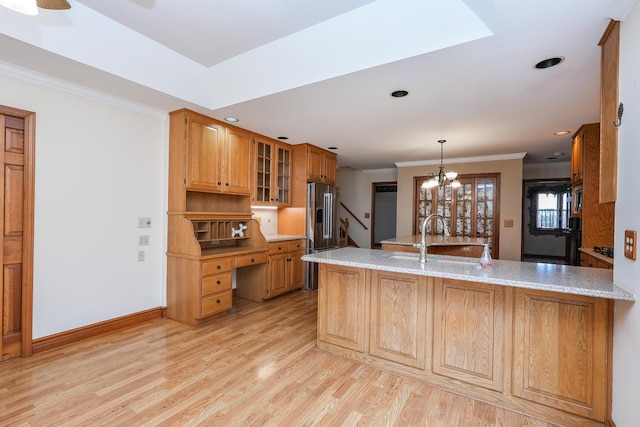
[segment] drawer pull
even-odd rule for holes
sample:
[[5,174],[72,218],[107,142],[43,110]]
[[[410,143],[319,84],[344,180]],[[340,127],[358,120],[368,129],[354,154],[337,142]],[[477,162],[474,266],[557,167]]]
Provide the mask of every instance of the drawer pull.
[[219,285],[221,284],[221,281],[219,280],[218,279],[216,283]]
[[217,298],[216,303],[220,304],[222,302],[220,301],[222,300],[218,299]]
[[219,271],[221,269],[221,265],[217,265],[216,269],[217,268]]
[[251,258],[251,263],[254,263],[255,262],[253,258]]

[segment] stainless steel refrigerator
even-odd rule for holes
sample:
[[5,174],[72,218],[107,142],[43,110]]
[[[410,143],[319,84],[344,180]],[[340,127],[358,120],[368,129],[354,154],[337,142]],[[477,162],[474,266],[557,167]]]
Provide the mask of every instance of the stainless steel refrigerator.
[[[306,221],[308,244],[308,253],[314,253],[339,248],[339,234],[340,230],[339,225],[338,208],[339,202],[338,189],[334,186],[317,183],[309,183],[307,190],[307,202]],[[307,263],[308,269],[308,275],[306,283],[306,289],[317,289],[318,263]]]

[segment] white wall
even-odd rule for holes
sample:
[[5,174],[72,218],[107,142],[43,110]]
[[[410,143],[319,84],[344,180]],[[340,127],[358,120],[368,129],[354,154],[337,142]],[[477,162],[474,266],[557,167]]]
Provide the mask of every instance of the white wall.
[[[36,112],[35,213],[33,307],[33,339],[148,309],[165,305],[166,198],[167,166],[166,159],[168,135],[166,113],[148,110],[127,108],[95,100],[106,95],[91,93],[92,98],[76,94],[81,90],[61,83],[58,90],[50,87],[55,81],[31,73],[19,79],[0,75],[1,104],[8,106]],[[141,230],[137,228],[137,217],[151,217],[153,228]],[[138,237],[141,233],[150,235],[150,246],[138,248]],[[138,249],[145,249],[146,261],[137,262]],[[41,77],[45,86],[30,82]]]
[[359,224],[342,207],[339,212],[341,218],[350,218],[350,223],[349,234],[358,245],[363,248],[371,248],[371,219],[363,217],[365,213],[371,213],[372,205],[372,183],[377,182],[395,182],[397,178],[397,169],[391,169],[367,170],[366,171],[345,167],[339,167],[337,173],[337,185],[340,190],[340,199],[367,227],[367,231]]
[[640,170],[637,163],[640,158],[640,121],[637,120],[640,109],[640,56],[638,52],[640,48],[640,4],[637,4],[629,15],[621,24],[620,77],[619,100],[624,103],[625,111],[622,125],[618,129],[618,194],[616,204],[614,282],[635,294],[639,300],[634,303],[615,302],[615,311],[613,361],[613,419],[618,427],[638,426],[640,418],[640,406],[637,399],[640,394],[640,281],[640,258],[634,261],[622,257],[624,229],[640,230],[640,193],[637,186],[640,181]]

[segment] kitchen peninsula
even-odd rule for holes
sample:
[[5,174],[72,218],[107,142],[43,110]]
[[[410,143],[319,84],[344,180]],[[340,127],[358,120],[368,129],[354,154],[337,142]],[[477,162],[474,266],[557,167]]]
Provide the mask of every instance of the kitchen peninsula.
[[317,347],[323,350],[430,383],[448,390],[528,414],[561,425],[602,425],[610,418],[613,299],[635,301],[634,295],[614,284],[611,271],[560,265],[494,260],[492,269],[482,269],[475,258],[429,255],[427,263],[419,263],[417,254],[352,248],[343,249],[303,256],[304,261],[319,263],[318,326]]

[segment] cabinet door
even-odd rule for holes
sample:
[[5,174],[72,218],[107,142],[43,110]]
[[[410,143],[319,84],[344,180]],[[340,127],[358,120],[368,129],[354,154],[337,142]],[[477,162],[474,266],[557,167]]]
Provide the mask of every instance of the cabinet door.
[[585,297],[522,289],[516,289],[514,329],[514,347],[513,394],[522,398],[554,407],[576,414],[604,422],[608,400],[607,381],[609,370],[607,359],[611,344],[607,337],[611,312],[612,301],[591,297]]
[[269,298],[282,294],[287,290],[287,276],[286,272],[289,263],[287,261],[288,257],[288,253],[282,253],[269,256],[269,272],[268,295]]
[[319,269],[318,298],[318,340],[331,344],[362,352],[366,351],[367,347],[368,325],[367,321],[369,312],[366,297],[366,269],[359,268],[320,264]]
[[576,134],[573,140],[572,145],[571,170],[571,179],[572,183],[577,183],[582,182],[583,178],[583,136],[581,131],[580,133]]
[[324,181],[324,171],[325,167],[324,165],[325,159],[324,152],[321,150],[311,146],[307,147],[307,181],[322,182]]
[[278,205],[291,205],[291,149],[287,146],[279,144],[276,145],[277,165],[277,172],[274,177],[275,181],[272,185],[272,187],[276,188],[276,201]]
[[425,368],[426,345],[427,277],[384,272],[372,270],[371,308],[370,354],[421,369]]
[[222,175],[223,173],[223,165],[225,133],[225,129],[217,124],[207,123],[199,118],[191,117],[188,130],[187,149],[187,181],[186,186],[188,189],[209,191],[221,191],[224,186]]
[[287,290],[299,289],[303,286],[304,282],[305,264],[301,259],[305,252],[301,251],[299,252],[292,252],[288,254],[287,261],[288,266],[287,271]]
[[226,135],[226,152],[224,157],[225,163],[225,170],[224,191],[229,193],[250,195],[253,175],[252,142],[253,138],[251,133],[235,128],[228,128]]
[[335,185],[336,181],[337,165],[337,159],[335,155],[329,153],[325,153],[324,170],[324,182],[331,185]]
[[435,279],[434,308],[433,371],[438,374],[499,391],[503,391],[505,355],[504,351],[506,338],[505,333],[505,287],[445,279]]
[[255,202],[258,204],[262,204],[271,203],[273,200],[272,185],[272,181],[274,157],[274,153],[273,144],[271,143],[260,140],[256,140],[256,172],[255,195]]

